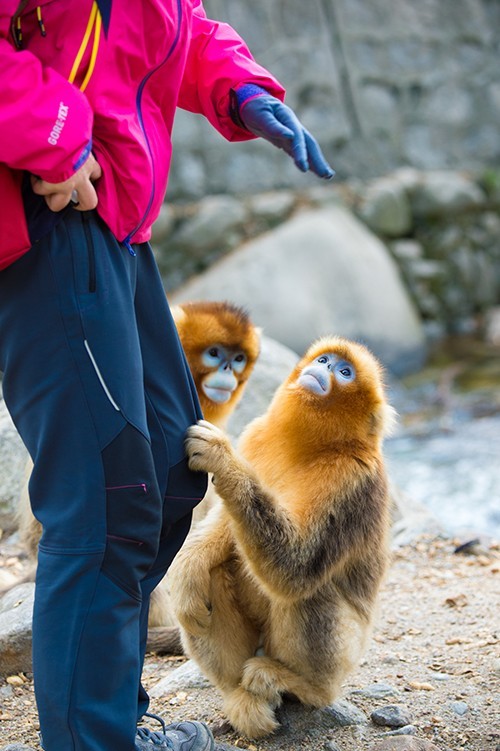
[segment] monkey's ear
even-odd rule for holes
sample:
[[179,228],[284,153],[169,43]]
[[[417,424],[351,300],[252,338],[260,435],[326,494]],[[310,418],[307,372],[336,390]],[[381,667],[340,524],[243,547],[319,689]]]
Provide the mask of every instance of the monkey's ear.
[[382,403],[371,413],[371,421],[370,432],[373,434],[378,434],[382,436],[388,436],[392,434],[395,428],[397,415],[396,410],[388,404]]
[[171,313],[173,317],[175,324],[178,325],[187,317],[186,313],[180,305],[176,305],[171,307]]

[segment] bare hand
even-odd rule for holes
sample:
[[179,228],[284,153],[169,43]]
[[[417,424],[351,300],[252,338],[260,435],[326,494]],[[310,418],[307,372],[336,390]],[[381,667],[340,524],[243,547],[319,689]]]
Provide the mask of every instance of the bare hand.
[[45,181],[33,175],[31,177],[32,188],[35,194],[44,196],[50,210],[57,212],[65,208],[76,194],[78,202],[75,206],[76,210],[84,211],[93,209],[97,206],[98,200],[93,183],[101,177],[102,169],[91,153],[85,163],[66,181],[54,184]]

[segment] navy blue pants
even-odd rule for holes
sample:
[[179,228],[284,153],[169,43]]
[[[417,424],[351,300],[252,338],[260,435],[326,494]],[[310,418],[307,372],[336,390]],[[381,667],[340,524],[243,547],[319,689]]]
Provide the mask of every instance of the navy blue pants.
[[136,722],[147,708],[148,698],[140,683],[146,641],[149,595],[166,571],[189,530],[192,509],[205,493],[206,476],[188,470],[184,452],[185,430],[201,416],[197,397],[149,244],[135,246],[135,257],[113,237],[94,212],[69,211],[53,230],[17,262],[0,273],[0,364],[5,402],[35,464],[29,487],[32,507],[43,528],[39,551],[33,624],[33,671],[43,744],[46,751],[133,751]]

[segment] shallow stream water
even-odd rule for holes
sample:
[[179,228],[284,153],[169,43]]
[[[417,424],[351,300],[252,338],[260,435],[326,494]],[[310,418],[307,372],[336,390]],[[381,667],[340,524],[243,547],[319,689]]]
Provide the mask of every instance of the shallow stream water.
[[422,372],[403,381],[389,384],[389,399],[399,413],[398,426],[393,436],[386,441],[385,450],[391,478],[400,489],[427,507],[446,530],[452,533],[484,533],[500,540],[500,350],[482,342],[462,338],[444,343]]

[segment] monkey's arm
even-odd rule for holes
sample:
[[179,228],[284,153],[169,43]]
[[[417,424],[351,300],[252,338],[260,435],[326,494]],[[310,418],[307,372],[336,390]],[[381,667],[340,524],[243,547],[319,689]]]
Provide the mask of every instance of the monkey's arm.
[[350,492],[316,515],[311,514],[308,525],[299,525],[260,484],[250,467],[238,457],[224,433],[205,421],[189,429],[187,447],[191,468],[213,472],[217,490],[233,520],[238,541],[245,553],[252,569],[263,585],[277,596],[298,599],[309,596],[329,578],[336,568],[343,567],[360,546],[376,538],[383,525],[385,498],[385,487],[379,478],[366,477],[362,483],[354,484]]
[[202,635],[211,623],[211,571],[229,558],[234,548],[234,541],[232,536],[230,523],[222,503],[218,499],[218,504],[190,536],[177,555],[168,571],[168,580],[172,605],[174,612],[182,626],[189,632],[196,635]]

